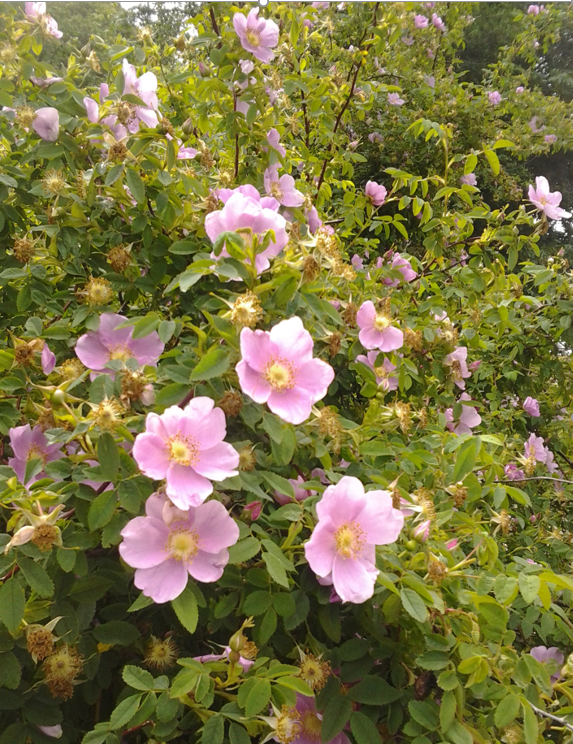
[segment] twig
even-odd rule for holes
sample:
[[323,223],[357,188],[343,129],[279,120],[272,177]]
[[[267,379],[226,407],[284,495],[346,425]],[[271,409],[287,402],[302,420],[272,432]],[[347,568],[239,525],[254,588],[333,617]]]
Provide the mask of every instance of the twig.
[[495,481],[498,483],[516,483],[526,481],[547,480],[561,483],[572,484],[573,486],[573,481],[560,478],[555,478],[548,476],[535,476],[533,477],[528,477],[517,479],[511,480],[507,480]]
[[537,707],[528,701],[530,705],[534,712],[543,717],[548,718],[558,723],[569,730],[573,732],[573,725],[564,720],[564,719],[547,712]]
[[210,6],[209,13],[214,33],[218,36],[220,36],[220,32],[215,16],[212,6],[211,8]]
[[155,722],[149,719],[138,725],[133,727],[130,729],[123,731],[122,738],[122,743],[125,737],[131,733],[138,731],[146,726],[154,726]]

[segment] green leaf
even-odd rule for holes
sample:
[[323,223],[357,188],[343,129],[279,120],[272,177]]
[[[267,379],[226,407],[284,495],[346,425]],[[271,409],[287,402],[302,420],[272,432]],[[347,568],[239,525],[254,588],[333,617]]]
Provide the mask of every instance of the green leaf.
[[481,444],[480,439],[472,437],[462,444],[457,452],[452,480],[455,484],[460,481],[473,470]]
[[504,728],[508,726],[512,723],[519,713],[520,705],[520,700],[518,696],[510,693],[504,698],[501,701],[497,702],[494,717],[495,726],[499,728]]
[[493,150],[485,149],[484,153],[492,170],[494,175],[498,175],[501,168],[498,156]]
[[402,692],[389,685],[383,678],[371,675],[367,675],[357,684],[350,688],[349,693],[351,700],[364,704],[371,705],[387,705],[402,698]]
[[447,731],[453,722],[455,715],[457,706],[456,697],[453,691],[448,691],[444,693],[439,710],[439,714],[440,728],[442,732]]
[[285,676],[277,679],[276,682],[279,685],[303,695],[311,697],[315,694],[313,692],[303,680],[298,677]]
[[128,167],[126,173],[126,179],[127,185],[133,197],[138,204],[143,204],[145,201],[145,186],[138,172],[133,167]]
[[292,484],[285,478],[269,471],[262,471],[261,474],[271,487],[280,493],[288,496],[293,499],[295,498],[294,490]]
[[438,728],[439,722],[439,709],[436,702],[411,700],[408,705],[408,709],[411,716],[415,721],[429,731],[434,731]]
[[23,588],[15,578],[10,578],[4,582],[0,589],[0,622],[1,620],[13,636],[23,619],[25,606],[25,596]]
[[122,676],[125,683],[129,686],[136,690],[143,691],[150,691],[156,688],[155,682],[153,676],[148,671],[132,665],[129,665],[124,668]]
[[145,317],[137,321],[133,327],[133,331],[132,335],[133,339],[138,339],[146,337],[158,328],[161,320],[156,313],[148,313]]
[[455,719],[445,734],[447,739],[448,739],[455,744],[473,744],[473,735],[458,721]]
[[229,368],[230,362],[230,355],[222,349],[214,349],[206,354],[199,362],[194,369],[190,377],[191,381],[205,380],[220,376]]
[[19,686],[21,678],[21,667],[15,655],[10,651],[0,654],[0,687],[16,690]]
[[172,698],[176,698],[181,697],[187,694],[196,687],[197,680],[200,675],[197,669],[185,669],[180,671],[173,680],[170,693]]
[[125,621],[114,620],[95,627],[93,632],[94,636],[98,642],[108,645],[130,645],[140,638],[140,633],[135,626]]
[[267,552],[263,552],[263,559],[266,565],[267,570],[274,582],[286,588],[289,588],[289,583],[285,568],[277,557]]
[[178,255],[186,255],[194,253],[197,249],[197,243],[188,239],[180,240],[173,243],[168,250],[171,253]]
[[189,633],[193,634],[196,630],[198,619],[198,611],[197,600],[194,593],[187,587],[180,596],[172,600],[171,604],[179,620],[183,626]]
[[271,607],[265,614],[258,630],[257,640],[259,646],[263,646],[268,642],[275,632],[277,627],[277,616],[276,611]]
[[217,713],[210,718],[206,723],[203,729],[201,737],[201,744],[223,744],[224,736],[224,720],[223,716]]
[[451,670],[447,670],[438,676],[437,683],[440,688],[446,691],[454,690],[459,684],[459,679],[455,671]]
[[117,500],[115,491],[111,490],[106,490],[96,497],[90,506],[88,514],[88,524],[90,531],[94,531],[103,527],[110,521],[117,505]]
[[261,543],[255,538],[250,536],[239,541],[234,545],[229,548],[229,563],[233,565],[237,565],[245,562],[252,558],[260,552],[261,548]]
[[522,572],[518,576],[519,589],[523,598],[527,604],[531,604],[538,595],[541,584],[539,576]]
[[145,596],[144,594],[140,594],[140,595],[128,608],[127,612],[134,612],[149,606],[153,604],[153,600],[149,597]]
[[247,616],[251,616],[261,615],[265,613],[273,603],[273,596],[268,591],[260,590],[251,593],[247,596],[243,604],[242,609],[243,614]]
[[380,744],[382,740],[380,733],[375,725],[370,718],[363,713],[354,710],[350,717],[350,727],[357,744]]
[[141,694],[127,697],[114,709],[110,719],[110,728],[115,730],[116,729],[123,728],[133,717],[139,708],[142,696]]
[[450,657],[446,652],[438,651],[429,651],[416,659],[417,666],[427,670],[439,670],[444,668],[450,663]]
[[251,689],[247,697],[245,708],[245,716],[250,717],[256,715],[265,709],[269,704],[271,693],[271,684],[269,680],[263,679],[258,679]]
[[421,598],[414,590],[407,588],[403,588],[400,592],[400,597],[404,608],[409,615],[419,622],[422,623],[426,621],[428,617],[428,612],[426,606]]
[[175,332],[176,328],[176,324],[175,321],[167,320],[169,321],[163,320],[165,321],[161,321],[157,330],[161,341],[166,344],[171,338]]
[[337,695],[328,702],[324,711],[321,732],[321,739],[324,744],[329,742],[342,731],[347,723],[352,712],[352,703],[349,697]]
[[114,481],[118,473],[120,463],[118,446],[113,436],[109,432],[105,432],[100,435],[97,444],[97,450],[98,460],[102,476],[112,482]]
[[538,737],[538,725],[536,716],[529,704],[525,699],[522,703],[523,712],[524,732],[524,736],[526,744],[536,744]]
[[162,388],[156,396],[155,406],[166,407],[180,403],[188,394],[192,388],[190,387],[192,386],[179,383],[172,383]]
[[114,184],[122,174],[124,170],[124,166],[123,163],[118,163],[110,168],[106,176],[105,181],[105,186],[110,186]]
[[51,597],[54,593],[54,584],[47,572],[41,565],[28,558],[22,557],[18,562],[25,579],[33,591],[42,597]]
[[229,726],[229,736],[230,744],[251,744],[252,740],[244,727],[236,723],[231,722]]

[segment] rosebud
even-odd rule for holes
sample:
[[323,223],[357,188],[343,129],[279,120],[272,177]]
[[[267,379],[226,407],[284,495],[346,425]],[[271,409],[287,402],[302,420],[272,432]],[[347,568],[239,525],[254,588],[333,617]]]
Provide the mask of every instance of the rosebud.
[[191,118],[189,116],[182,125],[182,132],[188,135],[192,133],[194,129],[193,122]]
[[244,515],[250,517],[251,520],[255,521],[260,517],[262,510],[262,501],[254,501],[244,506],[243,511]]
[[415,527],[412,532],[412,537],[419,542],[425,542],[428,540],[430,532],[430,527],[431,523],[429,519],[428,519],[423,522]]
[[[229,646],[231,649],[230,653],[235,652],[240,652],[244,647],[247,640],[243,634],[241,629],[232,635],[229,641]],[[231,658],[231,656],[228,657]],[[238,661],[238,659],[235,660]]]

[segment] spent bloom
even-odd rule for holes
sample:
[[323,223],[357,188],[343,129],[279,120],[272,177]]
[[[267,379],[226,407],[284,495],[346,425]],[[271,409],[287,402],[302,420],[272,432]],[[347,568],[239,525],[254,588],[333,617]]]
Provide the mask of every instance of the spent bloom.
[[[530,651],[530,655],[542,664],[547,664],[548,662],[553,666],[562,667],[564,660],[564,655],[558,648],[554,647],[537,646],[532,648]],[[551,680],[554,684],[561,676],[559,669],[551,675]]]
[[133,326],[125,328],[117,328],[128,319],[123,316],[111,313],[106,313],[101,315],[98,329],[85,334],[78,339],[75,349],[77,356],[84,365],[93,371],[101,374],[110,372],[106,367],[109,361],[120,360],[124,362],[130,359],[136,359],[140,366],[146,365],[155,366],[164,349],[164,345],[155,331],[142,338],[133,339]]
[[233,17],[233,25],[242,46],[245,50],[252,53],[258,60],[268,63],[274,58],[274,52],[270,50],[278,44],[279,36],[279,28],[274,21],[258,17],[259,8],[252,8],[246,18],[242,13],[235,13]]
[[[454,421],[453,409],[450,408],[445,411],[446,425],[448,429],[457,435],[472,432],[470,431],[481,423],[481,417],[473,406],[461,405],[462,410],[458,420]],[[463,393],[460,397],[460,401],[470,401],[471,397],[467,393]]]
[[45,141],[53,142],[57,140],[59,133],[59,114],[58,110],[52,107],[43,107],[36,110],[32,125],[35,132]]
[[304,195],[295,188],[295,182],[292,176],[285,174],[279,178],[278,173],[279,164],[275,163],[267,168],[264,173],[264,184],[266,192],[277,200],[282,206],[291,207],[297,207],[302,205],[304,201]]
[[142,472],[149,477],[157,480],[166,479],[166,494],[176,506],[182,509],[199,506],[213,491],[212,480],[220,481],[238,474],[239,454],[231,445],[223,441],[226,435],[226,420],[222,409],[214,407],[214,401],[207,397],[196,397],[183,409],[172,405],[160,415],[153,413],[147,415],[145,432],[136,437],[133,449],[133,455]]
[[61,451],[62,443],[49,444],[44,433],[40,427],[35,425],[33,429],[28,424],[18,427],[14,427],[9,430],[10,443],[15,456],[8,459],[8,464],[15,471],[20,483],[28,485],[43,477],[41,472],[25,483],[25,474],[27,462],[36,459],[41,461],[44,467],[48,462],[61,459],[64,455]]
[[388,102],[392,105],[402,106],[405,102],[404,99],[401,98],[398,93],[389,93],[388,96]]
[[477,179],[475,173],[470,173],[464,175],[460,177],[460,183],[464,185],[476,186],[477,184]]
[[[395,253],[392,260],[391,269],[400,272],[405,282],[411,282],[417,277],[417,273],[413,269],[410,262],[399,253]],[[399,279],[393,279],[389,277],[385,277],[382,282],[388,286],[396,287],[399,283]]]
[[488,96],[489,102],[493,105],[497,105],[501,102],[502,98],[501,94],[497,91],[490,91],[489,93],[488,91]]
[[336,484],[328,487],[316,507],[318,522],[309,541],[305,544],[305,554],[311,568],[318,577],[331,579],[337,593],[344,602],[361,603],[372,597],[376,578],[379,572],[376,566],[376,545],[390,544],[396,540],[403,526],[404,517],[400,511],[393,508],[391,492],[379,490],[365,492],[363,484],[357,478],[345,476]]
[[510,463],[505,466],[504,470],[505,478],[509,480],[513,480],[517,481],[525,479],[525,475],[523,470],[519,469],[515,463]]
[[422,15],[418,14],[414,16],[414,23],[416,28],[418,29],[422,29],[427,27],[429,23],[428,18]]
[[360,329],[359,334],[360,343],[368,350],[378,349],[379,351],[388,352],[400,349],[403,345],[403,332],[391,325],[392,320],[389,314],[386,310],[377,311],[373,301],[366,301],[361,305],[356,317],[357,323]]
[[[315,495],[316,491],[309,490],[301,487],[306,482],[300,474],[296,479],[288,479],[293,488],[296,501],[302,501],[311,496]],[[292,503],[292,499],[288,496],[275,490],[274,495],[274,499],[280,506]]]
[[467,364],[467,356],[468,352],[466,347],[457,347],[454,351],[445,357],[444,362],[445,364],[450,366],[452,375],[455,383],[460,389],[465,390],[465,379],[466,379],[472,376]]
[[121,558],[135,570],[134,585],[157,603],[162,603],[175,599],[185,590],[189,574],[198,581],[206,583],[217,581],[222,575],[229,558],[228,547],[238,542],[239,528],[220,502],[212,501],[184,511],[176,508],[162,496],[154,493],[146,502],[146,516],[133,518],[120,532],[123,540],[119,547]]
[[562,194],[558,191],[551,193],[547,179],[543,176],[535,178],[535,187],[530,184],[528,193],[529,199],[538,210],[542,211],[550,219],[556,219],[569,218],[573,215],[559,207],[562,199]]
[[322,360],[313,358],[313,341],[311,335],[304,327],[301,319],[295,316],[274,326],[270,332],[245,328],[241,331],[240,342],[242,357],[236,368],[242,390],[259,404],[267,403],[270,410],[285,421],[299,425],[311,415],[311,406],[324,397],[334,377],[334,371],[331,366]]
[[522,407],[524,411],[533,417],[540,417],[540,412],[539,405],[538,401],[530,396],[528,396],[525,400]]
[[385,201],[387,195],[387,191],[384,186],[372,181],[368,181],[365,187],[365,194],[370,200],[374,206],[381,206]]
[[391,373],[396,370],[396,365],[392,364],[387,357],[383,357],[383,364],[376,364],[379,353],[377,350],[372,350],[366,355],[358,355],[355,360],[364,364],[372,369],[376,376],[376,383],[385,391],[389,391],[396,390],[398,386],[398,380],[396,376]]

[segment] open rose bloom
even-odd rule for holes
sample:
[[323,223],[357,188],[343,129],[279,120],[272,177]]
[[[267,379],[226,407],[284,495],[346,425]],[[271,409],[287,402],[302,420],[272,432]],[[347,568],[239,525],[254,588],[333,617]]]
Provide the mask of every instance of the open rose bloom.
[[394,509],[390,492],[378,490],[365,492],[363,484],[357,478],[345,476],[337,484],[328,487],[316,507],[318,522],[305,548],[306,558],[311,568],[319,578],[331,580],[337,593],[344,602],[362,603],[373,596],[375,581],[379,572],[376,566],[376,546],[395,542],[403,527],[404,517],[400,510]]
[[121,533],[123,540],[118,549],[124,562],[136,569],[133,583],[145,594],[159,604],[175,599],[185,590],[189,575],[198,581],[206,583],[219,580],[229,559],[228,548],[237,542],[240,529],[220,502],[212,501],[184,511],[176,508],[162,496],[154,494],[146,501],[146,516],[133,519],[125,526]]
[[270,50],[278,44],[279,36],[279,28],[275,22],[258,17],[259,8],[252,8],[246,18],[242,13],[235,13],[233,17],[233,25],[242,46],[245,50],[251,52],[258,60],[268,63],[274,58],[274,53]]
[[289,423],[300,424],[310,416],[312,405],[324,397],[334,377],[334,371],[330,365],[321,360],[313,358],[313,339],[297,316],[280,322],[269,332],[244,328],[241,333],[240,340],[242,358],[236,368],[242,390],[256,402],[261,404],[266,403],[272,412]]
[[360,329],[359,334],[360,343],[368,350],[377,349],[381,351],[388,352],[400,349],[403,345],[403,332],[391,325],[391,319],[385,311],[377,311],[372,301],[367,301],[362,304],[357,314],[357,322]]
[[535,178],[535,187],[530,184],[528,193],[529,199],[537,209],[541,211],[550,219],[556,220],[569,218],[573,215],[559,207],[562,200],[562,195],[560,191],[551,192],[548,181],[544,176]]
[[124,59],[123,64],[124,84],[123,95],[130,94],[134,95],[141,99],[147,106],[134,106],[132,113],[128,120],[126,125],[129,132],[133,133],[138,131],[142,121],[146,126],[153,128],[157,127],[159,120],[156,112],[159,108],[158,99],[156,92],[158,84],[156,76],[151,72],[147,72],[138,78],[135,67]]
[[60,459],[65,456],[61,451],[62,443],[49,444],[44,433],[38,425],[33,428],[28,424],[23,426],[15,427],[9,430],[10,443],[14,453],[14,457],[8,459],[8,463],[16,473],[19,481],[25,485],[29,485],[42,477],[41,473],[31,478],[29,482],[24,484],[27,461],[35,459],[40,460],[44,466],[49,462]]
[[392,374],[396,369],[396,365],[392,364],[388,357],[383,357],[383,361],[379,364],[376,363],[379,356],[379,352],[375,350],[369,351],[367,355],[358,355],[355,360],[364,364],[372,369],[376,376],[376,383],[385,391],[390,391],[398,389],[398,380],[396,376]]

